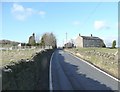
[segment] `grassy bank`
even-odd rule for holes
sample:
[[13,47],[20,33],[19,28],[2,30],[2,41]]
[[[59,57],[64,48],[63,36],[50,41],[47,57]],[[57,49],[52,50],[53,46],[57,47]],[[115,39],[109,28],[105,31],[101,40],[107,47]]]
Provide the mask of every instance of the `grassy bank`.
[[96,66],[97,67],[98,67],[103,70],[114,76],[118,78],[118,49],[101,48],[75,48],[71,49],[66,49],[64,50],[68,51],[73,54],[83,59]]
[[1,66],[5,65],[11,62],[17,62],[18,60],[25,59],[31,59],[33,55],[37,52],[38,52],[42,49],[38,48],[36,49],[31,49],[17,50],[18,49],[13,50],[9,50],[1,51],[0,53],[1,59],[0,57],[1,61],[0,59],[1,63]]

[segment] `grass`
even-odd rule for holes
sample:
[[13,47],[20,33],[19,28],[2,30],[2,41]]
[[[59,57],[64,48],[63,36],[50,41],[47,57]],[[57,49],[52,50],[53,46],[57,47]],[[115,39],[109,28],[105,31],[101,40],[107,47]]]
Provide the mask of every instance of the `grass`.
[[37,51],[41,50],[39,48],[37,49],[33,49],[19,50],[11,50],[1,51],[0,53],[1,59],[0,57],[1,61],[0,59],[1,63],[1,66],[3,66],[11,62],[17,62],[18,60],[25,59],[31,59],[32,58],[32,54],[33,56],[36,52]]
[[[85,53],[89,51],[93,51],[93,50],[97,52],[105,53],[114,54],[118,51],[118,49],[114,49],[104,48],[75,48],[71,49],[67,49],[67,51],[72,52],[74,52],[74,54],[83,59],[89,62],[103,70],[114,76],[118,78],[119,77],[118,74],[118,59],[117,58],[113,60],[103,56],[100,56],[87,53]],[[78,53],[80,54],[75,54]]]
[[115,49],[103,48],[74,48],[74,50],[85,51],[90,51],[94,50],[100,52],[113,54],[117,52],[118,50],[119,49]]

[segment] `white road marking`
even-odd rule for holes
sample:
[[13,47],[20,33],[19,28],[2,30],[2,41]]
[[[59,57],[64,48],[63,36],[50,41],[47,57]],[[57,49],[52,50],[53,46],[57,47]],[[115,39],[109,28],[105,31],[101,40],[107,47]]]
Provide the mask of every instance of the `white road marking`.
[[74,55],[70,53],[69,54],[84,62],[90,66],[94,68],[104,74],[117,81],[120,82],[120,80],[105,72],[96,67],[88,62]]
[[49,90],[52,92],[53,88],[52,83],[52,79],[51,68],[51,64],[54,53],[54,51],[51,57],[50,62],[49,75]]

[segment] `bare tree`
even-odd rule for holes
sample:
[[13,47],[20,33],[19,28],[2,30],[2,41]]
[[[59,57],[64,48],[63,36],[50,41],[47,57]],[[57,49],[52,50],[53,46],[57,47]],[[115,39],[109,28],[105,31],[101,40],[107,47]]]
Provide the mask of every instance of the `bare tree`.
[[50,46],[48,47],[52,46],[54,49],[56,46],[56,38],[54,34],[52,33],[47,33],[43,34],[43,35],[41,39],[41,42],[43,43],[40,43],[45,45],[46,46]]
[[40,41],[40,35],[38,34],[36,34],[35,39],[38,44]]
[[75,43],[74,39],[72,39],[69,41],[73,44],[75,44]]
[[53,33],[50,33],[48,37],[48,42],[49,46],[55,47],[56,43],[56,39]]

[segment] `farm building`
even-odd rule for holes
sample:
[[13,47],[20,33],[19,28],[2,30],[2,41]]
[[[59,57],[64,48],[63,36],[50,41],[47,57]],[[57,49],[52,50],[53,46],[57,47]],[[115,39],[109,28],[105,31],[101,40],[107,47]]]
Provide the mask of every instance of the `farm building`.
[[27,42],[31,45],[35,45],[36,41],[35,40],[35,34],[33,32],[32,36],[29,37],[29,42]]
[[74,44],[70,42],[69,42],[65,44],[64,45],[65,48],[70,48],[74,47]]
[[76,38],[75,43],[76,47],[104,47],[105,45],[103,41],[103,40],[98,37],[96,37],[92,36],[92,33],[91,36],[81,36],[79,33],[79,36]]

